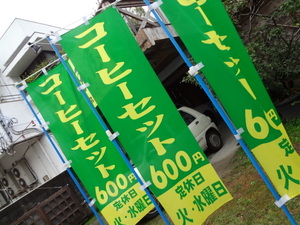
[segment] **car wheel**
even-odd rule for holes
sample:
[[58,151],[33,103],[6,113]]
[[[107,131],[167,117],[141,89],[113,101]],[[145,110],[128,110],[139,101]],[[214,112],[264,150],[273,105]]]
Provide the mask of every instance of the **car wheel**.
[[159,213],[157,209],[155,208],[153,208],[148,214],[143,217],[142,222],[145,222],[153,219],[159,215]]
[[207,145],[209,149],[210,150],[215,152],[216,151],[220,150],[222,148],[223,144],[223,143],[220,133],[218,131],[211,129],[213,130],[209,130],[206,134],[206,137]]
[[[153,219],[159,215],[159,214],[158,210],[154,207],[149,213],[142,218],[141,222],[145,222]],[[161,210],[163,211],[163,207],[162,206],[156,199],[152,194],[152,196],[155,200]]]

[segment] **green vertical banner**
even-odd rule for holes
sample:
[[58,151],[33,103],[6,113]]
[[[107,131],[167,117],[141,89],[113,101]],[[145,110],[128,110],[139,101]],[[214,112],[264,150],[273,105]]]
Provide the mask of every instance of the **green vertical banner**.
[[27,90],[45,120],[50,123],[49,127],[59,144],[66,158],[70,160],[70,164],[92,198],[94,198],[97,206],[109,224],[135,224],[147,214],[153,207],[153,205],[144,191],[140,191],[140,186],[112,143],[109,141],[107,136],[91,110],[86,103],[80,92],[79,92],[62,64],[49,71],[47,76],[43,76],[32,83],[28,84]]
[[293,147],[272,102],[269,97],[264,86],[241,41],[221,1],[219,0],[210,1],[206,0],[164,0],[161,7],[196,62],[197,63],[201,62],[205,65],[202,71],[237,129],[241,128],[244,132],[240,134],[267,174],[281,196],[287,195],[291,198],[300,193],[300,160],[299,156]]
[[214,211],[232,198],[230,194],[218,176],[189,130],[151,67],[120,14],[113,8],[109,8],[89,21],[89,25],[82,25],[62,36],[61,44],[80,74],[83,81],[90,84],[89,89],[112,129],[120,134],[118,138],[124,149],[143,177],[145,183],[161,203],[175,224],[182,224],[191,223],[198,224],[202,222]]

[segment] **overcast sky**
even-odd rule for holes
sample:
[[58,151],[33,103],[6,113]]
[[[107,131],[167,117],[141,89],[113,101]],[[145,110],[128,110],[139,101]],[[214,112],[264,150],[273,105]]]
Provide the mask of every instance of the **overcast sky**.
[[98,0],[47,0],[49,1],[41,0],[0,0],[0,38],[15,18],[25,19],[32,21],[60,27],[65,27],[79,20],[83,17],[93,13],[97,9],[98,3],[97,5]]

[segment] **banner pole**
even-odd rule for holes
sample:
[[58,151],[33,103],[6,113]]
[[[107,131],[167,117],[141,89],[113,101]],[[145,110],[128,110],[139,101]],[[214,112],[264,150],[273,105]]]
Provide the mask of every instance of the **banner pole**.
[[[61,161],[63,164],[67,164],[67,163],[60,152],[59,151],[56,145],[51,138],[49,134],[44,127],[41,122],[33,108],[27,98],[23,90],[20,89],[20,86],[16,85],[19,90],[23,98],[27,104],[31,111],[34,116],[38,122],[38,123],[41,127],[45,135],[53,148],[59,157]],[[101,225],[105,225],[101,218],[97,212],[97,211],[93,206],[91,203],[91,202],[86,194],[70,168],[70,167],[65,168],[78,189],[85,200],[90,207],[92,211],[96,217],[98,221]]]
[[[278,202],[281,198],[270,181],[253,155],[246,144],[243,140],[230,119],[220,104],[213,95],[206,84],[198,73],[195,77],[200,86],[201,86],[211,101],[230,130],[235,137],[238,142],[255,168],[266,184],[272,194]],[[172,35],[166,26],[160,18],[156,12],[151,6],[150,2],[147,0],[143,0],[146,5],[147,5],[166,34],[188,67],[190,68],[193,66],[192,64]],[[285,205],[284,203],[281,207],[284,212],[289,220],[293,225],[297,225],[297,224],[293,217]]]
[[[130,162],[117,142],[114,137],[114,139],[110,139],[127,165],[130,170],[136,178],[139,183],[142,187],[146,186],[145,185],[143,181],[136,171],[135,171],[133,166]],[[110,131],[105,123],[102,118],[97,111],[84,91],[84,90],[80,89],[80,92],[88,105],[97,119],[108,136],[109,137],[112,135]],[[50,45],[62,63],[77,88],[80,87],[80,84],[72,71],[66,63],[62,56],[59,52],[55,45],[52,43],[51,39],[48,35],[47,38],[48,42],[49,41]],[[171,225],[170,224],[168,220],[160,208],[158,204],[151,194],[149,190],[146,188],[143,189],[146,193],[148,197],[155,207],[164,221],[167,225]]]

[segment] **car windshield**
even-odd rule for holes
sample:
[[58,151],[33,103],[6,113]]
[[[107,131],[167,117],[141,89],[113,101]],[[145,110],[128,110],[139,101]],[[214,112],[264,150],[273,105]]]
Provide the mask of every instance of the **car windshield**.
[[193,116],[183,111],[179,110],[179,112],[186,123],[188,125],[193,122],[196,118]]

